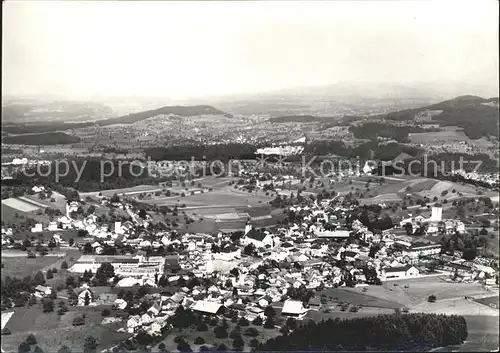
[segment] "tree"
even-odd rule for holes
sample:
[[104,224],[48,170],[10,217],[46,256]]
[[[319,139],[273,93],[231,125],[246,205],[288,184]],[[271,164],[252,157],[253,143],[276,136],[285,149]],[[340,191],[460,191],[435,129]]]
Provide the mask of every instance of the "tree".
[[99,285],[103,286],[107,284],[108,280],[114,277],[115,276],[114,269],[113,264],[112,266],[110,262],[105,262],[101,264],[101,266],[97,269],[96,274],[96,280],[98,284]]
[[93,337],[93,336],[89,336],[85,338],[84,343],[84,347],[83,352],[86,353],[92,353],[96,352],[97,346],[98,346],[96,338]]
[[241,336],[241,334],[233,339],[233,348],[238,351],[243,349],[245,343],[244,342]]
[[436,301],[436,297],[435,295],[431,295],[429,296],[427,301],[431,303],[434,303]]
[[259,333],[257,329],[253,327],[250,327],[246,329],[244,333],[245,336],[256,337],[260,334]]
[[253,339],[249,342],[249,346],[252,348],[256,349],[259,346],[260,342],[256,339],[255,338]]
[[179,352],[192,352],[192,350],[189,344],[184,340],[183,339],[180,343],[179,341],[177,348]]
[[1,332],[2,335],[11,335],[11,330],[7,328],[4,328]]
[[208,325],[204,322],[199,322],[197,325],[197,331],[203,332],[208,330]]
[[87,291],[84,296],[84,305],[87,306],[89,305],[91,300],[88,291]]
[[471,261],[475,259],[477,255],[477,252],[475,248],[466,248],[468,249],[464,249],[463,253],[462,258],[468,261]]
[[37,343],[37,341],[34,335],[33,334],[29,334],[27,337],[25,342],[29,345],[36,345]]
[[101,313],[101,316],[106,317],[110,316],[111,313],[109,309],[103,309]]
[[275,323],[273,317],[271,316],[270,318],[269,316],[264,324],[264,328],[271,329],[273,329],[275,327]]
[[205,343],[205,342],[204,338],[199,336],[199,337],[196,338],[194,342],[195,344],[200,345]]
[[44,285],[46,283],[45,278],[42,272],[40,271],[38,271],[35,276],[33,280],[33,284],[36,285]]
[[245,317],[241,317],[238,322],[238,325],[241,326],[249,326],[249,322]]
[[73,319],[72,324],[74,326],[80,326],[85,324],[85,318],[82,316],[78,316]]
[[49,312],[53,312],[54,310],[54,303],[53,299],[47,298],[45,299],[44,299],[42,304],[43,306],[43,312],[47,313]]
[[261,326],[263,325],[263,321],[261,317],[259,316],[257,316],[252,322],[253,325],[257,326]]
[[276,313],[274,308],[271,306],[267,306],[264,312],[264,314],[267,318],[274,317]]
[[228,337],[228,333],[227,333],[226,329],[220,326],[216,326],[218,327],[215,327],[214,331],[216,338],[223,339]]
[[120,202],[120,199],[118,195],[116,194],[118,193],[114,193],[110,199],[110,202],[115,203]]
[[61,269],[63,270],[67,270],[68,268],[68,263],[65,261],[64,260],[61,264]]
[[47,269],[46,278],[47,279],[51,279],[53,278],[53,274],[51,269],[49,269],[48,271]]
[[217,350],[215,351],[219,352],[223,352],[227,351],[227,346],[223,343],[221,343],[217,348]]

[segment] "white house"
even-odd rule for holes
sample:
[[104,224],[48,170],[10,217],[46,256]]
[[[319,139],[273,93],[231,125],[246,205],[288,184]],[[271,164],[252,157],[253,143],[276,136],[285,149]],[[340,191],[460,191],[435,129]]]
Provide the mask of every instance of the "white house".
[[52,290],[51,288],[46,286],[39,285],[35,287],[35,296],[39,298],[42,298],[51,294]]
[[49,222],[49,224],[47,228],[47,230],[52,231],[57,231],[58,229],[58,227],[57,222],[53,221],[51,222]]
[[43,231],[43,227],[41,223],[37,223],[36,225],[35,223],[35,226],[31,228],[31,232],[36,233],[41,232]]
[[44,186],[34,186],[33,185],[32,190],[34,193],[38,193],[44,191],[45,191],[45,190]]
[[302,301],[293,300],[288,299],[284,303],[282,311],[282,315],[289,317],[293,317],[299,319],[300,319],[304,318],[307,313],[307,309],[304,308],[303,303]]
[[415,267],[411,265],[408,265],[404,266],[392,267],[384,268],[383,271],[383,277],[386,279],[399,279],[415,277],[419,275],[419,270]]

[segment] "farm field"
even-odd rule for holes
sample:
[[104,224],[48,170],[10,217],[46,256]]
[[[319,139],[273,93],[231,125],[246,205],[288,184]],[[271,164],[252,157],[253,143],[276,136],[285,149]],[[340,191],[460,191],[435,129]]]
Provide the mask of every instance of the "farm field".
[[363,293],[360,288],[353,289],[333,288],[325,289],[317,294],[320,295],[324,294],[328,297],[334,298],[338,302],[347,302],[352,305],[359,305],[377,308],[384,308],[391,309],[402,308],[403,305],[395,301],[389,300],[384,298],[373,296],[371,295],[370,290],[372,287],[371,285],[367,293]]
[[231,207],[249,205],[255,205],[268,202],[272,200],[272,198],[251,193],[246,194],[233,192],[232,190],[214,190],[214,191],[201,194],[191,195],[187,195],[184,197],[160,197],[145,201],[145,203],[161,206],[173,206],[181,204],[185,204],[188,207],[200,207],[209,208],[212,206],[222,206]]
[[491,304],[495,305],[495,307],[498,311],[499,305],[499,297],[498,295],[496,296],[488,297],[480,299],[476,299],[475,301],[486,306],[491,307],[493,307],[489,305]]
[[431,132],[419,133],[410,133],[408,137],[409,137],[410,142],[414,143],[418,143],[425,144],[434,141],[445,141],[449,142],[456,141],[465,141],[469,142],[470,140],[464,132],[459,130],[451,130],[446,131]]
[[118,189],[105,190],[93,192],[80,193],[80,197],[84,198],[87,196],[93,197],[97,197],[101,192],[102,196],[109,197],[113,196],[115,193],[120,196],[130,194],[145,192],[151,192],[163,189],[157,185],[139,185],[137,186],[128,188]]
[[[66,199],[65,196],[56,192],[53,192],[51,196],[52,197],[45,199],[41,199],[36,195],[27,195],[20,198],[25,200],[41,207],[46,207],[57,208],[63,210],[65,210],[66,203]],[[55,202],[50,202],[50,198],[53,198]]]
[[323,311],[309,311],[305,317],[314,320],[312,321],[318,322],[322,320],[334,319],[338,318],[342,320],[343,319],[352,319],[373,316],[387,314],[392,314],[395,312],[394,309],[382,308],[367,308],[363,307],[357,312],[341,311],[339,310],[327,312]]
[[24,201],[18,198],[10,198],[2,200],[2,205],[5,205],[14,209],[19,212],[31,212],[36,211],[41,208],[38,206],[36,206],[32,203]]
[[[34,212],[24,212],[14,208],[7,205],[2,202],[1,205],[1,215],[2,220],[6,225],[13,224],[20,224],[26,221],[26,218],[31,218],[38,222],[43,222],[47,223],[49,220],[49,216],[43,213],[39,215],[36,211]],[[37,208],[37,212],[38,210],[41,208]]]
[[[463,296],[474,296],[488,294],[489,292],[482,288],[480,284],[474,283],[455,283],[445,282],[437,277],[425,277],[421,278],[391,281],[385,283],[381,286],[370,286],[366,294],[375,297],[399,303],[409,307],[422,304],[427,302],[427,298],[431,295],[435,295],[438,301],[459,297],[463,300]],[[351,291],[359,291],[359,289],[347,289]],[[403,288],[406,284],[410,288]]]

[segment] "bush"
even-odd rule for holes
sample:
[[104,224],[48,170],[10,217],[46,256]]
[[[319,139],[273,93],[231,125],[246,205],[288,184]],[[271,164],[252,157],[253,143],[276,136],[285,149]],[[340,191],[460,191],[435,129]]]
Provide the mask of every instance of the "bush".
[[80,326],[85,324],[85,318],[82,316],[78,316],[73,319],[72,324],[74,326]]
[[1,333],[3,335],[9,335],[11,334],[11,330],[7,328],[4,328]]
[[352,312],[358,312],[358,310],[359,310],[357,306],[352,306],[349,311]]
[[436,302],[436,296],[434,295],[430,295],[427,300],[428,302],[432,303]]
[[102,309],[101,316],[106,317],[110,316],[111,313],[109,309],[104,309],[103,311]]

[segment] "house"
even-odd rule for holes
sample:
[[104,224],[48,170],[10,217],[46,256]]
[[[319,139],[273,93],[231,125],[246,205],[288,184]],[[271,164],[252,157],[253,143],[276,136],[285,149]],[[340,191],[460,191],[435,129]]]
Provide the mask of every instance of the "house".
[[408,256],[411,258],[415,258],[419,256],[428,256],[438,254],[441,252],[442,246],[439,244],[416,242],[411,245],[411,247],[407,248],[402,251],[402,255],[404,256]]
[[204,301],[197,301],[191,308],[191,310],[200,312],[204,314],[216,315],[220,314],[223,309],[224,308],[222,304],[214,302]]
[[307,309],[304,308],[302,301],[300,301],[288,299],[284,303],[282,311],[282,315],[286,316],[287,317],[293,317],[299,319],[300,319],[304,318],[307,313]]
[[78,305],[81,306],[89,305],[91,303],[93,299],[93,295],[89,288],[85,286],[82,291],[78,294]]
[[35,296],[39,298],[42,298],[47,296],[51,294],[52,290],[51,288],[46,286],[39,285],[35,287]]
[[246,234],[242,240],[242,243],[245,245],[253,244],[256,248],[259,248],[268,246],[273,247],[274,243],[273,238],[271,234],[259,231],[252,229]]
[[342,238],[344,239],[349,238],[349,231],[347,230],[339,230],[331,231],[323,230],[319,230],[315,232],[315,235],[319,238]]
[[125,300],[121,299],[116,299],[113,304],[118,310],[124,310],[127,306],[128,304]]
[[35,233],[40,232],[44,231],[43,230],[43,227],[41,223],[37,223],[36,225],[35,223],[35,226],[31,228],[31,232]]
[[386,279],[394,278],[392,279],[403,278],[415,277],[420,274],[418,269],[415,267],[411,265],[407,265],[405,266],[401,266],[384,268],[383,271],[383,277]]
[[154,316],[156,316],[161,312],[161,308],[159,304],[155,302],[147,311],[149,313]]
[[318,297],[316,296],[312,298],[311,298],[308,303],[310,309],[319,310],[320,310],[322,306],[321,301],[322,300]]
[[39,193],[43,191],[45,191],[45,190],[44,186],[34,186],[33,185],[32,190],[34,193]]

